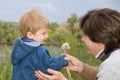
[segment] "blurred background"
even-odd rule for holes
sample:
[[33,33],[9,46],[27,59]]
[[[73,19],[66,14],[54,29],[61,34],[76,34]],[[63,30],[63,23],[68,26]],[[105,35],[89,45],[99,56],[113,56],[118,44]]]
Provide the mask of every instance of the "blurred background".
[[[82,36],[82,32],[79,28],[79,21],[80,17],[84,15],[88,11],[94,9],[105,8],[109,8],[114,9],[120,11],[120,4],[119,6],[120,0],[68,0],[70,1],[66,0],[61,1],[57,0],[0,0],[0,44],[0,80],[13,80],[11,79],[12,73],[12,67],[10,59],[11,52],[13,48],[14,42],[16,38],[20,37],[18,25],[19,20],[22,15],[27,12],[33,9],[36,9],[43,13],[48,19],[50,23],[50,28],[48,33],[49,35],[49,37],[44,46],[46,48],[49,50],[52,56],[59,55],[64,51],[61,49],[61,45],[66,42],[68,42],[70,45],[71,49],[68,50],[68,53],[76,57],[82,61],[91,65],[98,66],[100,63],[100,61],[96,59],[92,56],[88,54],[87,55],[87,50],[85,45],[84,44],[81,40]],[[74,80],[83,80],[82,78],[77,75],[74,74],[74,72],[71,72]],[[62,69],[61,71],[67,78],[66,70]]]

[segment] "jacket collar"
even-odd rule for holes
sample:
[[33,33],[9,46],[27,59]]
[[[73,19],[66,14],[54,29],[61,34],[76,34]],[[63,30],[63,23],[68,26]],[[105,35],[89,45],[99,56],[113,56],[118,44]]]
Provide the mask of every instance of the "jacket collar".
[[42,45],[42,43],[40,42],[34,41],[33,39],[27,38],[21,38],[21,41],[27,45],[35,47]]

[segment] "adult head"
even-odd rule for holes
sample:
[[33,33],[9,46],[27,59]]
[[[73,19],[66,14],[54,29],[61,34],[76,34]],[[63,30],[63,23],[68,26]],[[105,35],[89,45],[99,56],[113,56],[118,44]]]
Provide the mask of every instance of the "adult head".
[[[106,54],[116,48],[120,48],[120,13],[118,11],[106,8],[102,9],[97,9],[90,11],[84,16],[83,17],[81,21],[80,22],[80,28],[82,29],[86,39],[86,35],[88,39],[89,38],[92,43],[95,43],[90,45],[87,41],[86,43],[83,35],[83,41],[84,41],[86,45],[88,45],[89,50],[92,55],[96,55],[103,47],[104,49],[104,53]],[[96,50],[97,49],[99,50]]]

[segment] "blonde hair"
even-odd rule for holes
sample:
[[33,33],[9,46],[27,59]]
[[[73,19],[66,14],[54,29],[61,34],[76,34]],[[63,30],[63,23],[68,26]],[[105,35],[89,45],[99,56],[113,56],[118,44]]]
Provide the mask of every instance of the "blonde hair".
[[19,25],[21,37],[27,37],[27,32],[29,31],[33,33],[34,35],[36,32],[36,31],[42,28],[48,28],[49,27],[49,23],[46,17],[43,16],[43,14],[36,10],[31,10],[31,11],[24,14],[21,18],[19,22]]

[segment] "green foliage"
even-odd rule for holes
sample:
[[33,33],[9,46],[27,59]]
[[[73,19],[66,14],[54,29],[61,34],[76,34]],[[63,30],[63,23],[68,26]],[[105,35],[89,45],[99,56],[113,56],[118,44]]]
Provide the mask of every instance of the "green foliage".
[[14,41],[19,35],[18,27],[17,23],[8,22],[4,22],[0,21],[0,34],[1,32],[0,38],[1,42],[0,40],[0,44],[4,44],[13,45]]
[[55,23],[51,23],[50,25],[50,29],[53,31],[55,31],[58,26],[59,28],[59,24],[58,24],[54,22]]
[[11,51],[8,47],[7,45],[3,45],[5,46],[1,46],[0,49],[2,52],[1,54],[0,52],[0,80],[13,80],[11,79],[12,73],[12,67],[10,59],[10,55]]
[[74,30],[75,23],[78,23],[78,18],[76,14],[75,13],[71,14],[71,15],[68,19],[67,21],[68,25],[69,28],[72,34],[74,34],[75,31]]
[[[80,29],[79,30],[78,18],[76,14],[74,13],[75,14],[70,14],[72,15],[68,18],[67,22],[60,25],[59,24],[55,22],[50,24],[50,28],[48,33],[49,35],[49,37],[46,43],[50,45],[59,46],[63,44],[64,42],[68,42],[69,43],[73,45],[71,46],[79,46],[81,41],[81,37],[80,34],[81,36],[81,31],[79,31]],[[1,33],[0,37],[1,41],[0,44],[2,44],[13,45],[16,38],[20,36],[18,27],[18,23],[12,22],[8,22],[0,21],[0,33]]]

